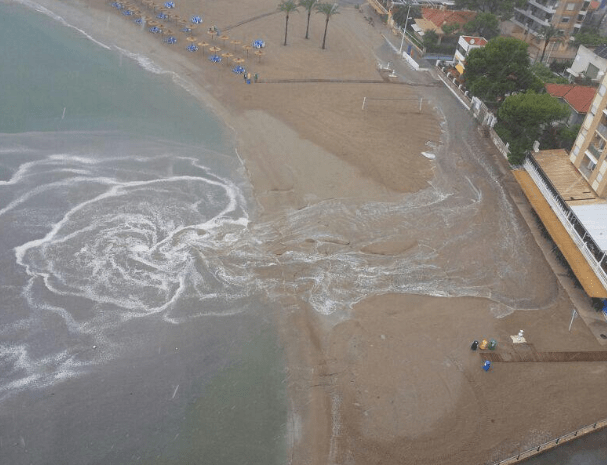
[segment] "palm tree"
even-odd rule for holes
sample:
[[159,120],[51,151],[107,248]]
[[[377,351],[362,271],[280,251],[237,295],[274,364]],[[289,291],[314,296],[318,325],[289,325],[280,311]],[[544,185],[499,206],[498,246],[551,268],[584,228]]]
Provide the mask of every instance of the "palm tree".
[[298,11],[295,1],[291,0],[283,0],[278,6],[278,11],[284,12],[286,16],[285,31],[285,36],[284,45],[287,46],[287,36],[288,28],[289,14],[293,12]]
[[331,4],[325,3],[321,3],[316,6],[317,13],[321,13],[326,16],[325,29],[323,37],[322,47],[320,48],[325,49],[326,38],[328,25],[331,16],[338,13],[338,7],[337,3]]
[[563,33],[563,31],[557,28],[552,25],[548,26],[545,26],[540,29],[538,35],[539,38],[544,40],[544,44],[541,57],[540,59],[540,63],[543,62],[546,50],[549,43],[554,38],[553,42],[557,42],[561,40]]
[[299,2],[299,6],[302,6],[307,12],[307,22],[305,39],[309,39],[309,26],[310,18],[312,10],[317,2],[319,0],[300,0]]

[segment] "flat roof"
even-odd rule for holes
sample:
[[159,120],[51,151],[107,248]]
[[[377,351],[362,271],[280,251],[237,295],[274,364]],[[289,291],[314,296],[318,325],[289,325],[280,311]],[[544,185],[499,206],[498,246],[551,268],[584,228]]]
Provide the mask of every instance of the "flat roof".
[[595,204],[571,206],[571,208],[602,251],[607,253],[607,203],[595,203]]
[[538,215],[552,238],[563,254],[577,278],[589,297],[607,298],[607,291],[584,257],[563,225],[552,209],[543,195],[529,174],[524,170],[516,170],[512,172],[532,206]]

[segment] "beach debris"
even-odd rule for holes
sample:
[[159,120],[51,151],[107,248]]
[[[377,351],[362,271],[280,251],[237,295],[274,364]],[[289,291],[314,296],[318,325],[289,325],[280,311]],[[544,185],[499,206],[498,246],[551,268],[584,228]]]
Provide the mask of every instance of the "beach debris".
[[185,48],[189,51],[192,52],[198,51],[198,46],[192,43]]
[[487,360],[487,361],[484,362],[482,368],[484,371],[488,371],[491,367],[491,362]]
[[425,157],[432,160],[436,158],[435,154],[428,152],[422,152],[421,154]]
[[477,340],[474,340],[471,346],[471,350],[474,351],[476,351],[478,347],[479,343]]
[[172,1],[168,1],[164,3],[164,6],[167,8],[172,9],[170,8],[175,8],[175,3]]
[[252,41],[252,46],[255,48],[260,49],[265,47],[265,43],[263,40],[259,39]]
[[204,21],[203,20],[201,16],[192,16],[191,18],[191,22],[194,24],[200,24]]
[[522,330],[520,330],[518,334],[519,335],[512,335],[510,336],[514,344],[521,344],[526,343],[526,339],[524,337],[524,331]]

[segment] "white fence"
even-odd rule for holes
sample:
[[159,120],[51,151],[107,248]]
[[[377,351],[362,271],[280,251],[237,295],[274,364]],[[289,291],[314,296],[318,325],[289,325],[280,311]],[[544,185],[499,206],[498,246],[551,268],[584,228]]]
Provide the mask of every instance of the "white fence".
[[[527,157],[523,165],[555,213],[582,254],[605,288],[607,288],[607,272],[603,269],[602,265],[605,261],[606,256],[604,252],[599,260],[595,255],[600,250],[577,218],[574,212],[570,210],[561,197],[549,183],[546,176],[541,170],[535,161],[531,157]],[[596,250],[594,254],[590,247]]]
[[568,442],[588,434],[602,429],[607,426],[607,420],[603,420],[592,424],[578,429],[578,430],[568,433],[550,441],[528,450],[522,452],[512,457],[494,463],[493,465],[510,465],[518,463],[546,451],[554,448],[561,444]]

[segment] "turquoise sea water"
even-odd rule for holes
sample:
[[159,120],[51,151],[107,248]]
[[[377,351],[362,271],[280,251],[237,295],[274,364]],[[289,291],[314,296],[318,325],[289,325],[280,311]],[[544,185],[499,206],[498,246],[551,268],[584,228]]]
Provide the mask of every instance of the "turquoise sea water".
[[0,445],[0,463],[22,464],[151,463],[284,464],[286,408],[282,354],[264,296],[257,294],[247,259],[230,253],[230,247],[246,235],[251,213],[250,187],[230,142],[231,135],[213,114],[172,81],[169,74],[152,74],[117,52],[99,46],[77,31],[15,3],[0,3],[0,288],[3,297],[0,312]]

